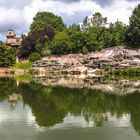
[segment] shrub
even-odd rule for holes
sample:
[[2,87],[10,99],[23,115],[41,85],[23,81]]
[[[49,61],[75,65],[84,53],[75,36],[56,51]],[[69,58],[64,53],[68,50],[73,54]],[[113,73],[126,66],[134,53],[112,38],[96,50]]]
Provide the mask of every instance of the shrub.
[[41,55],[38,53],[32,53],[29,57],[29,61],[32,62],[34,62],[41,59]]

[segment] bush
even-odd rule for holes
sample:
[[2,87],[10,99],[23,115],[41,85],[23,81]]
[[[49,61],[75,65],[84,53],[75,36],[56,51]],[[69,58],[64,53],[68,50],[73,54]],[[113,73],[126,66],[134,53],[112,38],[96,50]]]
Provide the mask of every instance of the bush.
[[32,62],[34,62],[41,59],[41,55],[38,53],[32,53],[29,57],[29,61]]

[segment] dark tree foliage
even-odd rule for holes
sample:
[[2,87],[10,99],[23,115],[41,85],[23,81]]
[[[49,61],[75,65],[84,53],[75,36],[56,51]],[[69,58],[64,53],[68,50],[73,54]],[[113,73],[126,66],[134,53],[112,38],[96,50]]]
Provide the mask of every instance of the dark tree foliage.
[[136,47],[140,48],[140,3],[134,10],[131,17],[130,18],[130,25],[128,31],[127,38],[127,42],[129,42],[129,43],[132,47]]
[[42,29],[33,33],[34,34],[29,35],[23,40],[22,45],[22,46],[19,53],[20,53],[20,57],[25,58],[29,56],[32,52],[36,51],[35,47],[38,42],[42,45],[42,48],[44,44],[45,46],[46,40],[45,42],[45,37],[48,36],[48,38],[50,41],[54,38],[55,34],[55,33],[54,29],[50,28],[45,28],[43,29]]
[[126,43],[126,35],[128,28],[125,24],[120,21],[118,21],[113,24],[112,22],[109,26],[109,32],[111,36],[110,46],[111,46],[114,47],[112,46],[125,45]]
[[31,34],[41,29],[46,28],[52,28],[56,31],[63,31],[65,27],[65,25],[61,17],[57,16],[52,13],[48,12],[38,12],[34,18],[33,17],[33,22],[30,27],[30,32]]
[[15,62],[16,56],[16,52],[14,48],[10,48],[5,45],[5,44],[1,42],[0,45],[0,67],[7,67],[12,66]]

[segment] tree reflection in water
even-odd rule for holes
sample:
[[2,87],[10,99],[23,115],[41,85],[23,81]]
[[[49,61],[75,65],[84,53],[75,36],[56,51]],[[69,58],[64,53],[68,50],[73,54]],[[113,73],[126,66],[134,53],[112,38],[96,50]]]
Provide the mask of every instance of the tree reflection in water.
[[140,93],[136,92],[132,94],[124,95],[117,95],[105,93],[101,92],[103,91],[88,89],[84,88],[84,89],[62,87],[60,86],[43,86],[43,85],[32,82],[28,84],[26,83],[20,83],[18,87],[17,88],[16,83],[17,82],[12,79],[8,78],[2,78],[4,79],[0,79],[0,88],[1,94],[0,99],[1,101],[7,98],[8,98],[9,94],[16,93],[21,93],[22,95],[23,101],[24,103],[29,105],[32,110],[33,115],[34,115],[39,126],[52,127],[59,123],[63,122],[65,117],[69,114],[71,114],[74,116],[83,116],[87,122],[89,122],[93,121],[95,126],[99,127],[103,125],[104,122],[108,120],[108,114],[115,117],[120,118],[125,114],[129,114],[130,116],[130,120],[135,130],[140,134]]

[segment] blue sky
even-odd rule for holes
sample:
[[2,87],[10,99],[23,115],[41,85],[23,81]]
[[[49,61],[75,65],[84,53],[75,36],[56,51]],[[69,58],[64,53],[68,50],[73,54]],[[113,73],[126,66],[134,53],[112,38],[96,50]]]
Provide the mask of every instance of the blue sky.
[[29,31],[29,27],[32,22],[33,17],[35,16],[38,11],[47,11],[52,12],[60,16],[62,16],[63,19],[66,24],[79,23],[83,21],[84,17],[96,12],[101,12],[103,16],[108,17],[108,21],[111,22],[115,22],[117,19],[127,24],[129,23],[129,18],[135,6],[137,6],[140,1],[140,0],[0,0],[0,40],[5,40],[5,35],[6,31],[10,28],[14,29],[18,35],[22,33],[26,33]]

